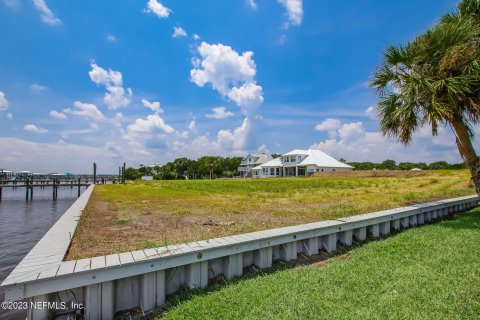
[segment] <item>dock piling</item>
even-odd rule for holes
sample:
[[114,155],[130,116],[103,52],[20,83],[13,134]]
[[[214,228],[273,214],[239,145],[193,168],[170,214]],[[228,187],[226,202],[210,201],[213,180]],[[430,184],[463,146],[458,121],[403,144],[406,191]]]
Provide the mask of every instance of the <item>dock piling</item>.
[[97,180],[96,179],[96,175],[97,167],[96,163],[93,163],[93,184],[96,184]]

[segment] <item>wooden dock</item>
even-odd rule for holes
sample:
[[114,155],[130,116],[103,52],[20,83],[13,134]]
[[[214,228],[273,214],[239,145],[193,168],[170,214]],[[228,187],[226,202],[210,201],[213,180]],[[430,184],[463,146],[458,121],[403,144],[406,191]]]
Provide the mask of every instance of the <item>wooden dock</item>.
[[52,199],[57,201],[58,195],[58,188],[63,187],[77,188],[79,198],[81,194],[81,187],[87,187],[91,185],[112,183],[113,184],[125,184],[126,180],[125,176],[126,166],[125,162],[122,167],[119,167],[119,175],[97,175],[97,164],[93,162],[93,175],[77,175],[77,177],[73,176],[60,175],[48,175],[48,177],[35,178],[34,176],[25,176],[13,178],[8,178],[4,175],[0,175],[0,203],[2,199],[3,188],[10,188],[14,189],[21,188],[25,188],[25,197],[26,201],[33,200],[34,188],[39,188],[44,189],[50,187],[52,188]]
[[93,184],[105,184],[110,183],[114,184],[122,182],[122,179],[117,177],[108,177],[94,180],[93,178],[63,179],[36,179],[14,180],[8,180],[0,181],[0,201],[2,201],[2,197],[3,189],[10,188],[12,189],[25,188],[25,197],[26,201],[33,200],[34,190],[36,188],[44,189],[47,188],[52,188],[52,200],[57,200],[58,196],[58,189],[61,187],[77,188],[77,196],[80,197],[82,187],[87,187]]

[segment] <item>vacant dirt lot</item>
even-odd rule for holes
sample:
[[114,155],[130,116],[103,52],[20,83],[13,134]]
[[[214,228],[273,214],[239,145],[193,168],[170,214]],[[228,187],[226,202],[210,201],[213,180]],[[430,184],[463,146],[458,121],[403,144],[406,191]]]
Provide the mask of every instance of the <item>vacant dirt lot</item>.
[[135,182],[127,185],[101,185],[97,186],[83,215],[73,239],[67,258],[76,259],[197,240],[342,217],[438,199],[460,196],[475,193],[469,181],[469,173],[465,170],[450,171],[424,171],[418,172],[382,171],[324,174],[320,177],[302,178],[207,180]]

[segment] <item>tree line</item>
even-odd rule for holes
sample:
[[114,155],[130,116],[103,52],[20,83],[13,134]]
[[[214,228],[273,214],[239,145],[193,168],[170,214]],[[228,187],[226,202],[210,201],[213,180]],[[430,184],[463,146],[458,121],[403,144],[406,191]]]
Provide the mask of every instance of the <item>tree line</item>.
[[439,161],[428,164],[424,162],[415,163],[413,162],[401,162],[397,164],[395,160],[386,160],[380,163],[368,162],[348,162],[343,159],[339,160],[343,162],[348,164],[352,166],[357,170],[372,170],[376,169],[385,170],[411,170],[417,168],[423,170],[448,170],[463,169],[467,168],[466,164],[464,163],[451,164],[445,161]]
[[[238,168],[243,158],[238,157],[203,156],[194,161],[184,157],[176,159],[163,165],[153,166],[146,166],[142,165],[138,168],[127,167],[125,174],[126,179],[133,180],[139,179],[143,176],[152,176],[154,180],[205,179],[230,178],[239,176]],[[386,160],[380,163],[370,162],[349,162],[344,159],[339,160],[352,166],[357,170],[410,170],[416,168],[426,170],[466,169],[465,163],[451,164],[445,161],[439,161],[428,164],[424,162],[417,163],[407,162],[401,162],[397,164],[395,160]],[[280,155],[274,154],[274,158]]]
[[154,179],[159,180],[192,179],[205,179],[228,178],[239,176],[238,169],[240,163],[244,158],[240,157],[202,156],[196,160],[192,160],[184,157],[176,159],[163,165],[153,166],[146,166],[142,165],[138,168],[134,168],[130,167],[125,170],[126,179],[134,180],[142,177],[140,176],[153,176]]

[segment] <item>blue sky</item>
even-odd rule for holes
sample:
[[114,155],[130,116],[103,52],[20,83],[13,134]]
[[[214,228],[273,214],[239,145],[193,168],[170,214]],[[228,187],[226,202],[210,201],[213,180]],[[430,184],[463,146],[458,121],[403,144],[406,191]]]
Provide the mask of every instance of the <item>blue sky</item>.
[[1,167],[17,170],[89,172],[92,162],[96,161],[103,172],[114,172],[124,160],[130,165],[161,163],[182,156],[193,158],[209,154],[240,155],[259,150],[283,153],[295,148],[318,148],[336,157],[354,161],[379,161],[389,158],[399,161],[460,161],[450,129],[445,127],[433,141],[426,130],[419,132],[412,145],[406,148],[378,135],[374,107],[378,97],[366,86],[387,45],[406,42],[435,22],[442,13],[454,9],[456,1],[439,0],[405,1],[243,0],[221,1],[140,0],[110,1],[0,0],[0,127]]

